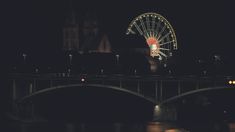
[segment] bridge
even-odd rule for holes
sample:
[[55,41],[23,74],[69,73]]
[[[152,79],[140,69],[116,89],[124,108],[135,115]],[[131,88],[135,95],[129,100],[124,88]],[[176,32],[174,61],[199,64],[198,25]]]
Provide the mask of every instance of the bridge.
[[[171,103],[180,98],[191,95],[196,93],[201,92],[212,90],[225,89],[233,88],[234,87],[228,83],[235,78],[231,76],[173,76],[169,75],[165,76],[155,75],[126,75],[116,74],[110,75],[98,74],[100,75],[82,74],[59,73],[41,74],[33,74],[13,73],[15,74],[10,74],[9,79],[10,86],[12,90],[12,107],[14,112],[19,116],[26,116],[21,112],[26,113],[27,117],[32,118],[34,115],[34,110],[32,101],[34,97],[46,94],[55,91],[63,89],[74,88],[79,88],[88,89],[90,88],[98,90],[100,89],[104,89],[116,91],[130,95],[145,101],[153,105],[153,112],[154,120],[177,120],[177,111]],[[159,111],[160,107],[165,110]]]

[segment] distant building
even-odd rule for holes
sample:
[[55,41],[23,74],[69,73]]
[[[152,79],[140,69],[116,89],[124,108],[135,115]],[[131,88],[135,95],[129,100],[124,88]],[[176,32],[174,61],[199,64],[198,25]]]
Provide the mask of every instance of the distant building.
[[99,26],[98,19],[97,21],[97,17],[95,14],[87,13],[85,18],[83,22],[82,28],[82,32],[83,38],[81,49],[84,52],[91,52],[106,53],[110,53],[111,51],[111,47],[110,42],[106,33],[102,32]]
[[93,52],[100,53],[110,53],[111,51],[111,47],[109,39],[107,34],[101,31],[100,27],[99,26],[98,21],[95,14],[89,13],[87,13],[83,19],[79,19],[77,18],[75,13],[73,11],[72,14],[67,18],[66,23],[63,29],[63,50],[66,51],[75,51],[83,53],[89,53]]
[[66,19],[65,25],[63,29],[63,50],[66,51],[76,51],[80,49],[79,44],[79,24],[77,18],[76,20],[76,16],[74,12],[72,12],[70,16]]

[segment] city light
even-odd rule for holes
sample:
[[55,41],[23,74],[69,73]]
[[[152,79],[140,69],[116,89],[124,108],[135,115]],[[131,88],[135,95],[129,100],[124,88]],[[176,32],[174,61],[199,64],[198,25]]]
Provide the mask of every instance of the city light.
[[155,109],[159,109],[159,105],[157,105],[156,104]]
[[81,82],[85,82],[85,78],[81,78]]
[[230,80],[227,82],[231,85],[235,85],[235,80]]
[[159,113],[160,111],[160,106],[158,105],[156,105],[154,111],[155,109],[155,112]]

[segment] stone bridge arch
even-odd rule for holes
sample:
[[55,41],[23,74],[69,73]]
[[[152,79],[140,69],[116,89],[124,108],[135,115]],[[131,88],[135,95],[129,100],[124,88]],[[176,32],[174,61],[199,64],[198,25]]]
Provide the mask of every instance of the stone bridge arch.
[[93,87],[98,88],[103,88],[110,89],[118,91],[127,93],[143,99],[154,104],[155,104],[155,100],[153,98],[145,96],[137,92],[133,91],[123,88],[116,86],[109,85],[97,84],[70,84],[68,85],[64,85],[51,87],[40,90],[37,91],[24,97],[20,99],[19,98],[19,102],[23,102],[28,99],[34,96],[49,92],[53,92],[52,91],[61,89],[70,88],[78,87],[83,88]]

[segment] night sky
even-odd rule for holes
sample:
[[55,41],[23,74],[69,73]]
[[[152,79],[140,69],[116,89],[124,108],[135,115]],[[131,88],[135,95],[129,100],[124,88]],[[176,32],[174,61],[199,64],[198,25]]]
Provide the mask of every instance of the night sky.
[[[80,1],[76,0],[73,0],[73,6],[79,17],[84,16],[85,12],[96,12],[102,29],[108,34],[113,50],[118,49],[132,48],[137,47],[128,38],[125,34],[127,28],[132,19],[141,14],[147,12],[156,12],[164,16],[171,24],[176,32],[179,50],[176,53],[175,58],[180,59],[179,61],[196,60],[201,58],[207,60],[211,60],[214,54],[218,54],[227,66],[234,65],[232,61],[233,56],[235,56],[233,39],[234,31],[234,11],[232,2],[226,0],[210,1],[198,0],[191,1],[185,0],[178,1],[166,0],[145,0],[135,1],[131,0],[125,1],[107,1],[103,0],[99,1],[85,0]],[[32,54],[52,55],[55,52],[61,51],[62,45],[62,28],[65,23],[65,19],[70,13],[70,0],[48,1],[23,1],[12,1],[8,2],[4,12],[4,31],[6,36],[4,39],[3,49],[7,48],[8,49],[3,51],[11,57],[18,56],[23,53]],[[139,43],[145,47],[145,41]]]

